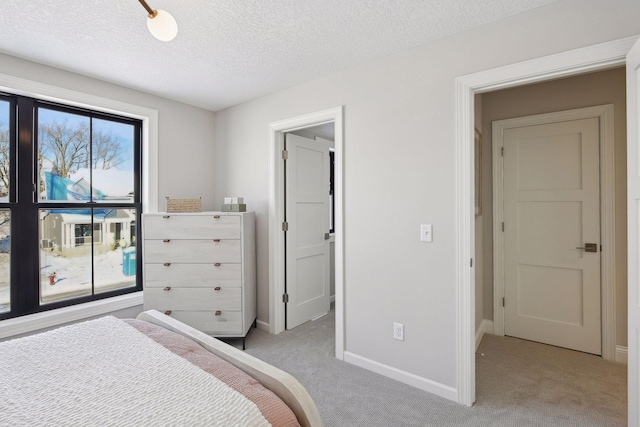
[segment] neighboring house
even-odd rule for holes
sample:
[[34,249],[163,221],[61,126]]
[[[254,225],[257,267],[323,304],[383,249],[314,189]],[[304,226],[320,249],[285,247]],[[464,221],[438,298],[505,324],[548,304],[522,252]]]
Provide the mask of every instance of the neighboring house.
[[[91,209],[81,210],[53,209],[41,211],[40,240],[41,247],[66,255],[80,255],[85,254],[93,248],[94,254],[100,254],[119,246],[130,244],[135,237],[135,214],[129,210],[123,209],[100,209],[98,205],[93,211],[93,216]],[[45,171],[44,176],[46,199],[51,201],[62,200],[88,200],[91,187],[88,180],[82,176],[76,180],[61,177]],[[93,188],[93,200],[102,200],[108,197],[103,191]]]
[[41,215],[41,235],[40,239],[42,248],[49,248],[64,255],[80,255],[91,249],[90,245],[94,243],[93,250],[98,254],[111,250],[125,242],[127,246],[135,237],[135,214],[125,209],[111,210],[97,210],[93,218],[93,227],[91,221],[91,216],[89,212],[81,213],[73,213],[61,210],[43,211]]

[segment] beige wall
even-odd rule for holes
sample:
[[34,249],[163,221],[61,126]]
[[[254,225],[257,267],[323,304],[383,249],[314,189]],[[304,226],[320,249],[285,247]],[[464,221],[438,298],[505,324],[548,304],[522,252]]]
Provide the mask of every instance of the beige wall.
[[482,248],[484,261],[482,278],[483,286],[483,310],[485,319],[493,319],[493,238],[492,175],[491,171],[492,159],[492,122],[498,120],[579,108],[607,104],[614,104],[615,195],[616,199],[615,229],[616,247],[616,304],[617,308],[616,323],[616,345],[626,346],[627,340],[627,269],[626,254],[627,238],[626,215],[626,121],[625,68],[618,68],[605,71],[483,94],[482,99],[483,166],[483,195]]
[[[241,193],[251,208],[256,210],[258,257],[258,319],[269,322],[269,231],[268,216],[269,148],[268,123],[344,105],[344,256],[345,348],[351,360],[357,358],[388,372],[410,374],[405,377],[443,395],[451,396],[457,384],[456,224],[455,81],[456,77],[586,46],[640,34],[640,3],[635,0],[561,0],[540,8],[313,81],[289,88],[215,113],[215,197]],[[433,223],[433,243],[419,242],[420,223]],[[392,336],[393,321],[405,324],[405,341],[396,341]]]

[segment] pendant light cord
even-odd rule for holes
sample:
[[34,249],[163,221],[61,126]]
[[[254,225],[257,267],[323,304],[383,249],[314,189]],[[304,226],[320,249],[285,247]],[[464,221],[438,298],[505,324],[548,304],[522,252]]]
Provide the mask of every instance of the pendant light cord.
[[158,12],[155,10],[151,9],[151,7],[147,4],[145,0],[139,0],[140,4],[146,9],[149,14],[149,18],[150,16],[152,18],[156,16]]

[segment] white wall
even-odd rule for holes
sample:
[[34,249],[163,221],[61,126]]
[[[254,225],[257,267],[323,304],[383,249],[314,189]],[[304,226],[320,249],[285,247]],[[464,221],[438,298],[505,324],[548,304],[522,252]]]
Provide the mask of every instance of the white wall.
[[[346,351],[449,387],[456,387],[456,353],[455,226],[454,79],[459,76],[640,33],[640,3],[635,0],[564,0],[541,8],[314,81],[287,89],[216,113],[215,193],[218,198],[226,194],[242,194],[257,215],[259,320],[268,323],[268,123],[344,104],[345,262]],[[433,223],[434,243],[419,242],[419,223]],[[393,321],[405,324],[405,342],[392,340]]]

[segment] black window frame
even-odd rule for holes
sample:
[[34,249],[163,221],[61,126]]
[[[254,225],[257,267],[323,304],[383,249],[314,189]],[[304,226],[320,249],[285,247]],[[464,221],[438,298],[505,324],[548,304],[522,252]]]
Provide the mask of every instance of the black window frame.
[[[142,243],[141,234],[142,198],[142,120],[126,117],[86,108],[19,95],[0,92],[0,101],[8,101],[10,106],[10,170],[9,202],[0,201],[0,209],[11,211],[10,276],[10,310],[0,313],[0,320],[7,319],[137,292],[142,291]],[[39,215],[40,209],[78,209],[135,209],[136,241],[136,263],[135,286],[96,293],[92,273],[92,294],[48,303],[40,303],[40,266]],[[40,201],[38,196],[39,192],[38,165],[38,122],[37,117],[38,107],[98,119],[134,125],[134,193],[132,202],[70,202]],[[92,264],[94,256],[92,251]]]

